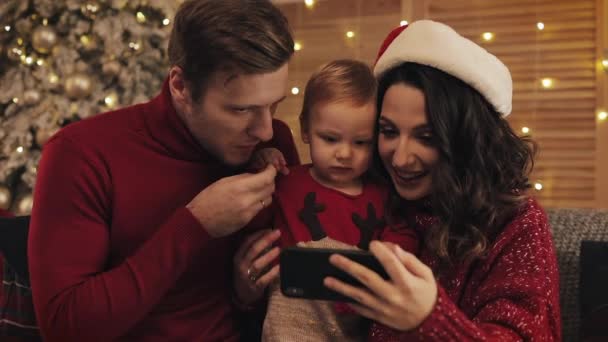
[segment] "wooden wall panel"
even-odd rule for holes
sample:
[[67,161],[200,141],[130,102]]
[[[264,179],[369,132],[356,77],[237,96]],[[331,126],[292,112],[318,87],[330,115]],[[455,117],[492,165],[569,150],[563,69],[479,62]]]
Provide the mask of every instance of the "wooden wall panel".
[[[575,207],[595,207],[596,156],[595,120],[597,88],[596,70],[596,19],[597,15],[596,0],[553,0],[549,1],[525,0],[480,1],[472,0],[431,0],[428,17],[446,23],[468,38],[483,46],[503,60],[511,70],[514,83],[514,109],[509,119],[513,128],[521,133],[522,127],[529,127],[531,136],[538,142],[540,149],[532,179],[541,183],[543,188],[535,193],[546,206]],[[552,78],[555,84],[549,89],[542,88],[542,78]],[[483,32],[494,32],[495,38],[489,42],[482,39]],[[537,30],[536,22],[544,22],[545,30]]]
[[[539,143],[540,150],[532,180],[542,183],[543,189],[535,193],[546,207],[608,207],[608,188],[608,181],[602,181],[601,170],[608,171],[608,161],[602,160],[602,154],[608,154],[608,147],[603,147],[608,139],[608,123],[600,123],[596,118],[597,109],[608,106],[608,90],[605,79],[607,74],[597,63],[608,47],[607,23],[602,14],[608,15],[608,0],[333,0],[316,1],[314,8],[308,8],[301,2],[280,5],[292,25],[295,38],[303,47],[295,56],[290,64],[290,85],[300,89],[299,95],[290,95],[280,107],[278,116],[289,124],[293,131],[303,160],[309,161],[308,148],[301,143],[297,117],[300,110],[304,86],[311,73],[322,64],[337,58],[354,58],[373,63],[379,46],[386,34],[404,19],[411,20],[413,15],[444,22],[498,56],[511,70],[514,83],[514,103],[509,122],[519,133],[523,127],[529,127],[531,136]],[[549,90],[542,87],[541,78],[552,78],[555,84]],[[494,40],[487,42],[482,39],[483,32],[494,32]],[[353,39],[346,38],[345,33],[350,30],[356,34]],[[536,25],[539,21],[545,24],[544,30],[538,30]]]

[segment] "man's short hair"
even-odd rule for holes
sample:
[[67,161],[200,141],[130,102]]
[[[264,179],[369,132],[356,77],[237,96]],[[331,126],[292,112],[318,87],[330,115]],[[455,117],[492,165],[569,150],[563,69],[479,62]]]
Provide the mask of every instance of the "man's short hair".
[[245,74],[252,74],[273,72],[290,60],[294,50],[294,44],[286,17],[268,0],[188,0],[182,4],[176,14],[169,42],[168,53],[171,65],[180,67],[183,71],[185,80],[191,88],[193,100],[199,100],[211,75],[218,70],[227,70]]

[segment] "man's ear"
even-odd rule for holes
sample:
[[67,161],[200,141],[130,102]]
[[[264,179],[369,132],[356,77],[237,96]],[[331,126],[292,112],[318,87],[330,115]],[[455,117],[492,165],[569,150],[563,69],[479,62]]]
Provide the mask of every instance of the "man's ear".
[[303,143],[308,144],[310,143],[309,131],[308,122],[305,121],[302,116],[299,117],[300,125],[300,133]]
[[183,70],[178,66],[172,66],[169,72],[169,87],[172,98],[177,111],[183,114],[188,114],[190,109],[192,106],[192,97],[191,90],[187,82],[184,77]]

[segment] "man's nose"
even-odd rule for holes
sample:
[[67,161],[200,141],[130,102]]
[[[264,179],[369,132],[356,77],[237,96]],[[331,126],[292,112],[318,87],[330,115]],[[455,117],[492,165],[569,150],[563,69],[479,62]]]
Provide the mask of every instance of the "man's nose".
[[270,140],[273,136],[272,121],[273,117],[271,112],[269,108],[268,109],[264,109],[257,113],[253,119],[252,125],[249,130],[249,134],[254,137],[262,141],[266,141]]

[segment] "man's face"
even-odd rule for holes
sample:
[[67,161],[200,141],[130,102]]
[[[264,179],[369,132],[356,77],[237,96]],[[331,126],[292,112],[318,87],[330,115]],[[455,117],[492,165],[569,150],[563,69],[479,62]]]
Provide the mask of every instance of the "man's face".
[[273,137],[272,124],[272,118],[279,104],[285,97],[287,87],[288,71],[288,65],[286,64],[275,71],[262,74],[240,74],[236,75],[226,72],[217,72],[213,75],[199,100],[195,102],[189,101],[183,107],[181,116],[191,133],[204,148],[221,161],[230,166],[239,166],[248,162],[256,145],[262,141],[268,141]]

